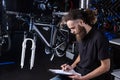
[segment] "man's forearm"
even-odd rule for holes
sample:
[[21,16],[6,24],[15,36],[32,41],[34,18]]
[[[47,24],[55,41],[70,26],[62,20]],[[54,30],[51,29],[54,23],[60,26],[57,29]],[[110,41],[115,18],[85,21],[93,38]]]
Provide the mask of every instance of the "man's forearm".
[[91,79],[101,75],[102,74],[108,71],[109,71],[110,67],[110,60],[108,59],[106,60],[105,60],[103,64],[91,72],[84,76],[82,77],[85,79]]
[[74,62],[71,66],[73,68],[75,68],[78,62],[80,62],[80,55],[78,55],[78,56]]

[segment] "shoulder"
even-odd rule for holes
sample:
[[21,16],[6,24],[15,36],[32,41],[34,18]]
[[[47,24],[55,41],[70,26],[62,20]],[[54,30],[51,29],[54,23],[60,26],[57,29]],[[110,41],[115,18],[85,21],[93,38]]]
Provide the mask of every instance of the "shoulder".
[[94,33],[93,34],[95,39],[101,39],[99,40],[103,39],[107,39],[104,33],[105,32],[103,32],[100,30],[96,30],[98,29],[94,30]]

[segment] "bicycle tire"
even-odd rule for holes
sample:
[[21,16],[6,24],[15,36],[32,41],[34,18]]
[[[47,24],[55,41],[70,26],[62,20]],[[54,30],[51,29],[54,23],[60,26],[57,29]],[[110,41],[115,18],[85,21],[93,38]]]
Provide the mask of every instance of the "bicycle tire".
[[6,34],[2,36],[4,37],[3,38],[4,42],[2,44],[2,49],[1,47],[2,51],[3,52],[8,52],[11,48],[11,39],[10,34]]
[[66,35],[66,32],[64,33],[65,32],[59,29],[55,29],[53,36],[52,43],[54,52],[56,56],[61,57],[65,55],[68,44],[69,40],[68,41],[69,37],[68,39],[69,36],[69,32],[68,31]]

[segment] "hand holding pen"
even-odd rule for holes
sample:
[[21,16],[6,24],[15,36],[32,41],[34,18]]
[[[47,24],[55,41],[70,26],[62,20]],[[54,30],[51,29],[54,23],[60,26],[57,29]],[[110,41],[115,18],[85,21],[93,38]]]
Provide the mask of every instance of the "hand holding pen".
[[67,64],[62,64],[64,65],[61,65],[62,70],[67,71],[74,69],[71,67],[71,66]]

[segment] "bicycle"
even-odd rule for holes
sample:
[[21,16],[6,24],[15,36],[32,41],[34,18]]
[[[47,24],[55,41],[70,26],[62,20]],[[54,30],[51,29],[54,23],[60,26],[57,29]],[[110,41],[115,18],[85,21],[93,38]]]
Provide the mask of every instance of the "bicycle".
[[[46,54],[50,54],[51,53],[52,55],[50,59],[52,61],[55,56],[62,57],[65,55],[66,51],[67,50],[69,45],[68,46],[69,41],[70,31],[67,27],[68,26],[61,27],[58,25],[56,25],[54,21],[55,21],[55,15],[53,15],[52,22],[50,24],[46,24],[38,23],[34,22],[34,16],[33,16],[30,14],[19,13],[15,12],[7,11],[8,14],[14,14],[19,18],[24,21],[29,25],[29,30],[27,33],[25,30],[24,37],[24,38],[22,46],[21,64],[21,68],[23,68],[24,64],[25,53],[26,45],[27,41],[31,41],[33,46],[32,47],[31,62],[30,60],[31,64],[30,68],[31,70],[34,64],[35,51],[36,45],[36,40],[37,36],[44,42],[47,47],[45,49]],[[43,33],[38,29],[38,27],[42,27],[42,28],[46,27],[51,30],[50,33],[51,31],[50,36],[50,42],[46,40],[46,39]],[[33,40],[32,38],[28,38],[27,35],[28,33],[32,33],[33,35]],[[30,18],[26,20],[25,19],[24,17],[23,19],[23,15],[27,16],[28,17]],[[59,14],[57,13],[56,13],[57,15]]]
[[0,8],[1,12],[0,10],[1,15],[0,26],[0,55],[2,55],[2,53],[7,52],[11,49],[11,39],[10,32],[8,24],[8,17],[6,11],[6,5],[4,0],[3,0],[0,2],[1,6],[0,4],[1,7]]

